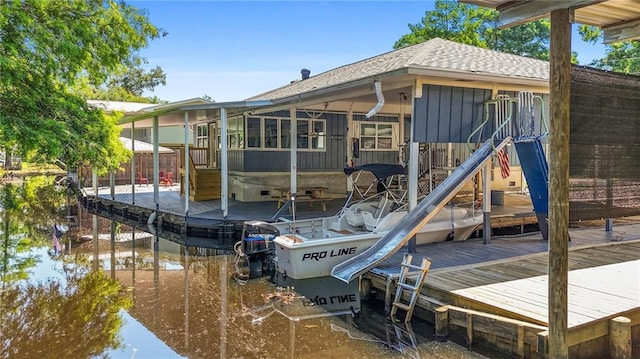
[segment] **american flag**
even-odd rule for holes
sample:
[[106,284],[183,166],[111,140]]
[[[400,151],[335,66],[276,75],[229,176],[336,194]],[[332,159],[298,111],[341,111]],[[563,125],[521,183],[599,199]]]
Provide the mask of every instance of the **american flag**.
[[62,252],[62,246],[60,240],[63,234],[57,227],[58,226],[54,226],[53,231],[52,240],[55,254]]
[[497,155],[498,159],[501,169],[501,176],[504,180],[505,179],[510,176],[509,160],[508,155],[505,149],[503,148],[499,150],[498,149]]

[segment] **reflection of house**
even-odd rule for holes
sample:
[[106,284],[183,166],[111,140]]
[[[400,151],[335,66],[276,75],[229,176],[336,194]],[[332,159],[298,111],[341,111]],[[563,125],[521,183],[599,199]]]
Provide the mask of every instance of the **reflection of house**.
[[[297,186],[325,186],[330,192],[345,193],[347,182],[342,170],[344,166],[368,163],[396,163],[407,160],[406,142],[412,137],[420,144],[418,176],[424,181],[437,181],[436,176],[445,175],[468,157],[467,138],[482,122],[484,115],[484,102],[500,94],[514,96],[522,89],[545,95],[548,91],[548,62],[478,48],[440,39],[434,39],[347,65],[313,76],[304,69],[302,79],[251,98],[244,102],[230,102],[225,110],[229,197],[243,201],[270,200],[275,188],[289,183],[291,170],[295,167]],[[160,126],[177,125],[187,119],[208,149],[207,160],[192,167],[196,177],[202,171],[221,168],[222,124],[221,103],[214,112],[211,106],[185,106],[175,103],[156,110]],[[122,120],[121,125],[150,128],[154,114],[147,109]],[[512,166],[510,177],[494,184],[492,188],[511,187],[518,190],[523,183],[517,166]],[[292,141],[296,145],[295,164],[292,164]],[[199,185],[193,181],[191,191],[198,193]],[[513,165],[518,165],[516,156],[511,156]]]

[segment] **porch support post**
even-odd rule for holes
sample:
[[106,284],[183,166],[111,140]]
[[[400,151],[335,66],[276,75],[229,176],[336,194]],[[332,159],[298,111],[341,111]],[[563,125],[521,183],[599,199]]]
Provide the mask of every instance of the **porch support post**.
[[[184,183],[182,183],[182,188],[183,186],[185,196],[184,200],[185,216],[185,220],[188,216],[189,208],[189,192],[190,186],[189,173],[190,165],[189,158],[190,160],[189,151],[189,115],[188,111],[184,111],[184,163]],[[224,136],[223,139],[224,142]]]
[[115,172],[112,170],[109,171],[109,176],[110,192],[111,200],[114,201],[115,199]]
[[157,175],[159,172],[159,151],[158,120],[158,116],[153,116],[153,126],[152,130],[153,142],[153,173],[151,177],[153,178],[154,197],[154,201],[156,206],[156,210],[160,209],[159,208],[159,190],[158,186]]
[[98,177],[96,171],[92,169],[92,184],[94,196],[97,198],[98,196]]
[[491,220],[490,216],[492,203],[491,202],[491,191],[492,169],[492,158],[489,158],[486,163],[482,171],[483,173],[482,185],[483,189],[482,191],[483,195],[482,207],[483,215],[483,244],[490,244],[492,235]]
[[[290,188],[292,197],[294,197],[297,192],[297,111],[295,106],[290,106],[290,118],[291,126],[290,133],[291,137],[290,160]],[[295,203],[290,204],[294,206],[292,212],[295,217]]]
[[132,200],[132,204],[135,205],[135,190],[136,174],[135,141],[135,121],[131,123],[131,139],[132,143],[131,148],[132,152],[131,167],[131,186]]
[[222,149],[221,164],[221,206],[223,213],[223,217],[226,219],[228,215],[228,158],[227,153],[228,151],[226,141],[227,143],[227,112],[226,108],[220,108],[221,130]]
[[[411,115],[411,122],[409,148],[409,166],[408,175],[409,175],[408,182],[408,208],[411,212],[417,205],[418,177],[419,143],[415,141],[415,98],[420,98],[422,94],[422,84],[420,81],[416,81],[412,87],[411,108],[412,108]],[[416,253],[416,241],[415,236],[408,241],[408,253]]]
[[[347,147],[346,149],[347,157],[347,162],[344,166],[351,167],[353,162],[355,165],[354,158],[353,146],[354,144],[353,140],[356,136],[353,118],[353,112],[352,108],[353,104],[352,102],[347,113],[347,138],[345,142]],[[354,190],[354,183],[350,180],[348,180],[346,190],[348,193],[352,193]]]
[[571,83],[571,20],[573,10],[565,9],[552,10],[551,17],[550,65],[549,87],[550,91],[550,124],[549,137],[550,141],[549,188],[549,284],[548,292],[549,344],[549,358],[568,358],[568,245],[569,237],[568,230],[569,208],[568,199],[569,165],[570,107]]

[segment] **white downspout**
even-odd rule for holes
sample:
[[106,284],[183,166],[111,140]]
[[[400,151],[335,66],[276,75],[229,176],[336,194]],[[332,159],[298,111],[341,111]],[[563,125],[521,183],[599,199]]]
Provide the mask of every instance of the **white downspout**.
[[379,81],[375,81],[374,84],[376,94],[378,101],[376,105],[366,114],[366,118],[370,118],[379,112],[383,106],[385,102],[383,92],[382,94],[381,84]]

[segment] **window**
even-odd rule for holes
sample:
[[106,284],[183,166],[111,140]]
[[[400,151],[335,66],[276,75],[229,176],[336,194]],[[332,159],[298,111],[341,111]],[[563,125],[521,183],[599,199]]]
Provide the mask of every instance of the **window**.
[[264,148],[278,148],[278,120],[274,118],[264,118]]
[[261,138],[261,118],[247,118],[247,148],[258,148],[262,147]]
[[280,148],[290,148],[291,136],[291,121],[288,119],[281,119],[280,122],[280,137],[281,141],[280,144]]
[[[285,118],[263,117],[248,117],[246,124],[247,144],[246,149],[259,149],[282,150],[291,148],[291,120]],[[297,149],[302,150],[324,150],[326,145],[325,120],[297,119],[295,133],[296,137]]]
[[207,148],[208,146],[208,125],[206,124],[196,125],[195,147],[200,148]]
[[308,121],[304,120],[297,120],[297,148],[300,149],[308,149],[309,147],[309,125]]
[[[228,140],[227,147],[231,149],[236,149],[243,148],[244,144],[243,117],[235,117],[228,119],[227,134]],[[218,135],[218,143],[220,147],[221,145],[220,139]]]
[[325,131],[325,121],[320,121],[315,120],[311,121],[312,125],[311,140],[311,149],[325,149],[325,140],[326,136]]
[[397,147],[394,135],[397,131],[398,123],[378,122],[361,122],[359,134],[360,138],[360,148],[363,150],[392,150]]

